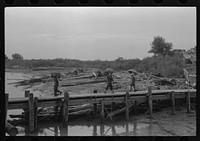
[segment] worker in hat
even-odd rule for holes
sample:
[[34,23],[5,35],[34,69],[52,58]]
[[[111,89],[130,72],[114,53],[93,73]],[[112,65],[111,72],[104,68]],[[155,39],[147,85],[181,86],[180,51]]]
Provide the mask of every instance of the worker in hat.
[[113,85],[112,85],[114,82],[112,75],[112,73],[110,71],[107,75],[107,86],[105,92],[106,93],[109,88],[111,88],[109,89],[113,92],[111,93],[114,93],[113,89]]
[[135,76],[133,72],[130,72],[131,79],[130,90],[131,93],[132,89],[133,87],[135,92],[136,91],[135,82]]

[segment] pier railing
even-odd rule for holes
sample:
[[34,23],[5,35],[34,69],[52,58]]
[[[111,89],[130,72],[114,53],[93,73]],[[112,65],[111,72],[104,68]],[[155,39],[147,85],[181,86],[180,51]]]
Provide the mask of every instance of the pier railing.
[[[153,106],[152,101],[155,100],[162,100],[169,99],[171,100],[172,110],[172,114],[175,114],[175,99],[184,98],[186,99],[187,103],[187,113],[191,112],[190,99],[192,97],[196,97],[196,89],[192,89],[170,90],[152,90],[151,87],[148,87],[148,90],[144,91],[130,92],[118,92],[110,94],[108,92],[107,94],[101,93],[94,93],[81,95],[79,94],[71,95],[67,92],[64,93],[64,96],[59,96],[55,97],[51,96],[47,97],[33,97],[33,93],[28,92],[30,91],[25,91],[25,97],[19,98],[9,98],[6,102],[7,106],[6,107],[6,112],[7,110],[18,109],[25,109],[28,111],[29,115],[29,121],[30,131],[34,131],[36,129],[37,125],[37,109],[40,107],[47,107],[49,106],[62,107],[62,113],[63,123],[69,122],[68,121],[69,106],[72,106],[86,104],[90,103],[94,105],[94,114],[96,109],[97,108],[95,108],[97,104],[101,104],[101,111],[100,113],[102,122],[104,118],[104,104],[109,104],[113,102],[118,103],[125,102],[126,108],[125,107],[126,115],[126,120],[129,120],[129,103],[132,102],[139,102],[146,101],[148,102],[148,106],[149,116],[152,117]],[[6,97],[9,97],[9,94],[6,94]]]

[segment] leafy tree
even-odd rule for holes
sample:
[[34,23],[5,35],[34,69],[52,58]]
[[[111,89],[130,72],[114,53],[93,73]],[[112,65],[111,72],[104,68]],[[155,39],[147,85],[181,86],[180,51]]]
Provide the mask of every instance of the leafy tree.
[[13,54],[12,55],[13,60],[23,60],[23,56],[17,53]]
[[165,57],[171,55],[171,51],[173,44],[171,43],[166,42],[165,39],[159,36],[155,37],[154,38],[154,39],[152,43],[151,44],[151,49],[147,52],[150,53],[154,53],[154,56],[158,56],[160,54],[164,56]]
[[114,61],[119,62],[124,60],[124,58],[123,57],[119,57]]

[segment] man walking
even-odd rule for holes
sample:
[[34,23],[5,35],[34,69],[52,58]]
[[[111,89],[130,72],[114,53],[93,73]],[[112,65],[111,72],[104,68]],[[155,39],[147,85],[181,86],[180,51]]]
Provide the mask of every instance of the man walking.
[[136,91],[135,84],[135,77],[133,72],[130,72],[131,80],[130,89],[130,93],[132,90],[132,86],[134,89],[134,93]]
[[114,82],[112,75],[112,73],[108,73],[107,78],[107,86],[105,92],[106,93],[109,87],[112,92],[113,93],[114,93],[113,89],[113,85],[112,85]]
[[58,91],[59,81],[58,76],[54,76],[54,96],[57,96],[57,92],[59,92],[61,94],[62,93],[59,89]]

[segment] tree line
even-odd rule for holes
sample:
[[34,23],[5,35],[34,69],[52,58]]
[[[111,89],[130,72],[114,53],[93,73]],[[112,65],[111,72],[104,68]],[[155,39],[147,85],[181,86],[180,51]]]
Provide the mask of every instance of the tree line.
[[21,68],[28,68],[30,69],[40,67],[67,67],[88,68],[97,68],[101,69],[112,68],[116,70],[120,70],[135,69],[140,72],[146,72],[165,77],[183,77],[183,68],[185,63],[192,63],[191,60],[183,59],[183,52],[187,52],[189,54],[196,55],[196,46],[186,51],[186,50],[177,49],[173,49],[173,44],[169,42],[166,42],[164,38],[160,36],[155,36],[150,46],[151,47],[148,53],[153,53],[153,57],[147,57],[141,60],[139,59],[124,59],[123,57],[119,57],[113,61],[103,61],[99,60],[91,61],[84,61],[73,59],[65,59],[61,58],[53,59],[30,59],[32,60],[23,59],[23,56],[17,53],[13,54],[12,53],[12,58],[8,58],[5,54],[5,60],[6,68],[13,68],[17,66]]

